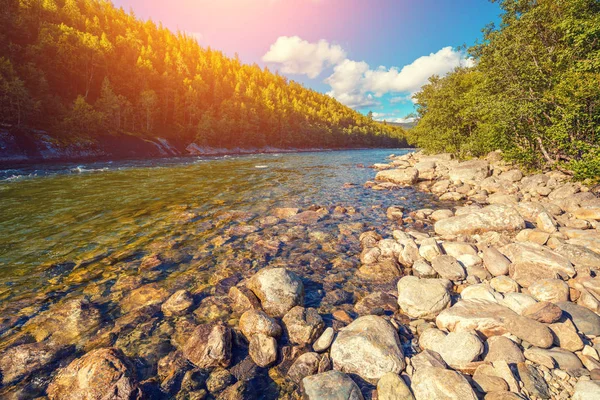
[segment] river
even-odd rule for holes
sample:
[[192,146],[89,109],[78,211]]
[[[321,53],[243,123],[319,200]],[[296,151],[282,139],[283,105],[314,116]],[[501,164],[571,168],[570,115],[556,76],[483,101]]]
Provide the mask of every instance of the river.
[[[195,297],[197,307],[193,314],[196,323],[220,318],[235,323],[237,317],[226,304],[202,308],[207,297],[222,298],[229,288],[265,266],[284,265],[302,277],[306,290],[306,304],[325,314],[340,304],[339,296],[328,296],[328,292],[343,293],[341,302],[350,302],[373,290],[373,286],[356,279],[354,272],[359,264],[360,244],[357,237],[364,230],[372,229],[389,236],[393,227],[386,218],[386,208],[401,204],[407,211],[436,206],[436,199],[410,188],[393,191],[374,191],[364,187],[365,182],[374,178],[376,171],[359,166],[383,162],[391,154],[402,154],[408,151],[399,149],[369,150],[166,159],[31,166],[0,170],[0,349],[13,342],[36,316],[70,299],[86,297],[102,311],[102,328],[109,329],[125,312],[121,302],[130,290],[151,282],[169,293],[185,288]],[[142,343],[161,342],[150,334],[143,340],[128,331],[127,338],[117,336],[108,344],[121,346],[126,354],[152,364]],[[294,207],[303,210],[319,210],[318,220],[291,223],[269,217],[276,207]],[[155,317],[157,324],[177,325],[159,315]],[[39,377],[50,376],[54,365],[40,370]],[[74,340],[78,351],[91,339]],[[14,385],[36,385],[27,377]],[[161,349],[171,351],[166,343]]]

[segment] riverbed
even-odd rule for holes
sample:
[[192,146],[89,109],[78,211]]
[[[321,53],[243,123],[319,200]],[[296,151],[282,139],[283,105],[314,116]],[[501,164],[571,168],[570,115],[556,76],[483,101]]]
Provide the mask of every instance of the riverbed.
[[[374,179],[375,171],[364,166],[382,162],[391,154],[405,154],[410,150],[386,149],[192,158],[180,158],[76,164],[33,165],[0,171],[0,350],[16,341],[27,342],[26,332],[35,330],[36,321],[72,299],[85,299],[100,309],[102,322],[94,331],[111,330],[128,312],[128,293],[145,285],[151,285],[167,295],[184,288],[194,296],[193,324],[221,319],[234,326],[238,317],[226,302],[228,289],[264,267],[284,266],[298,274],[304,282],[306,293],[305,306],[317,308],[324,318],[336,308],[351,307],[355,300],[374,290],[374,284],[356,278],[360,249],[359,235],[367,229],[390,237],[394,225],[387,220],[386,211],[390,206],[402,206],[408,212],[419,209],[440,207],[440,202],[433,196],[408,187],[392,191],[374,191],[364,187],[364,182]],[[118,347],[148,367],[141,369],[140,381],[156,374],[156,360],[173,350],[168,332],[176,330],[178,322],[156,313],[151,326],[136,333],[136,327],[101,343]],[[77,350],[38,371],[37,379],[49,379],[57,367],[79,354],[101,334],[88,334],[70,340]],[[26,387],[29,394],[40,394],[43,386],[29,375],[8,387]],[[281,207],[298,208],[302,217],[289,220],[274,216],[274,210]]]

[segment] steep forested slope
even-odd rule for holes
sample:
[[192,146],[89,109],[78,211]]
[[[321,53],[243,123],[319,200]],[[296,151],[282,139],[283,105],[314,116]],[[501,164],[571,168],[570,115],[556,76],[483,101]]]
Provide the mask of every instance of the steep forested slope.
[[344,106],[335,100],[255,65],[244,65],[236,58],[229,58],[217,51],[200,47],[195,39],[183,33],[175,34],[158,24],[137,19],[133,14],[114,7],[109,1],[93,0],[0,0],[0,123],[12,131],[23,132],[33,128],[48,131],[52,139],[60,143],[93,145],[111,135],[115,137],[162,138],[174,143],[221,148],[259,148],[265,146],[284,148],[383,146],[402,144],[403,130],[378,123]]

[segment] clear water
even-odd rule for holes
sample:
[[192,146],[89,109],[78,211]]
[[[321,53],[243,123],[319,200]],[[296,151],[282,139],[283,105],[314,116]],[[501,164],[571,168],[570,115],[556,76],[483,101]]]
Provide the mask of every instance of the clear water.
[[[374,289],[373,285],[357,280],[354,274],[360,250],[358,236],[363,230],[374,229],[388,235],[395,226],[386,219],[386,208],[392,205],[402,205],[409,211],[436,205],[434,199],[411,188],[394,191],[375,191],[364,188],[363,183],[374,178],[375,170],[357,166],[384,162],[387,156],[408,151],[387,149],[220,157],[168,159],[31,166],[0,171],[0,349],[14,337],[25,323],[57,302],[83,295],[103,308],[105,325],[110,327],[123,313],[115,283],[124,277],[138,277],[145,283],[155,283],[170,292],[184,288],[199,298],[227,293],[227,288],[267,265],[283,265],[295,271],[304,279],[307,292],[307,304],[326,314],[332,308],[322,301],[328,291],[342,289],[354,294],[355,298]],[[305,225],[279,222],[271,226],[263,220],[276,207],[296,207],[303,210],[325,208],[328,212],[320,221]],[[159,270],[146,270],[140,267],[142,259],[157,254],[163,262]],[[144,357],[134,341],[126,345],[128,354]],[[353,227],[353,232],[342,234],[339,227],[362,222],[365,228]],[[357,208],[355,214],[333,212],[336,206]],[[264,251],[264,241],[276,244],[275,249]],[[201,310],[195,313],[196,323],[204,320]]]

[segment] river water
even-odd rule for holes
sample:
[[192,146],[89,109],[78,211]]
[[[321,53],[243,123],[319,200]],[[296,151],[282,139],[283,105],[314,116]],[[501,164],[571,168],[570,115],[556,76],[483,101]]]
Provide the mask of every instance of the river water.
[[[307,306],[315,307],[325,315],[341,302],[327,296],[328,292],[349,293],[345,301],[351,304],[374,287],[355,278],[360,248],[358,237],[363,230],[372,229],[389,236],[394,226],[386,217],[386,208],[400,204],[408,211],[437,205],[432,197],[409,188],[393,191],[373,191],[362,186],[374,177],[376,171],[358,166],[384,162],[389,154],[403,154],[409,150],[387,149],[284,154],[266,154],[212,158],[187,158],[31,166],[0,171],[0,351],[13,343],[30,320],[69,299],[86,297],[102,311],[102,328],[107,329],[126,313],[122,301],[130,290],[152,283],[169,293],[185,288],[196,298],[197,307],[193,314],[195,324],[220,318],[235,325],[236,317],[224,300],[215,307],[203,306],[207,297],[224,298],[229,288],[265,266],[283,265],[299,274],[305,282]],[[146,379],[153,374],[152,361],[141,345],[142,339],[132,339],[130,331],[127,338],[116,337],[108,344],[122,347],[126,354],[147,361]],[[303,210],[319,210],[319,219],[292,223],[270,217],[275,207],[294,207]],[[167,320],[159,314],[154,319],[156,324],[176,325],[176,321]],[[54,365],[38,371],[38,376],[52,376]],[[79,355],[86,344],[75,340]],[[155,343],[166,338],[154,339],[147,333],[146,341]],[[14,385],[27,385],[33,378],[29,377]],[[160,349],[167,353],[171,348],[166,344]]]

